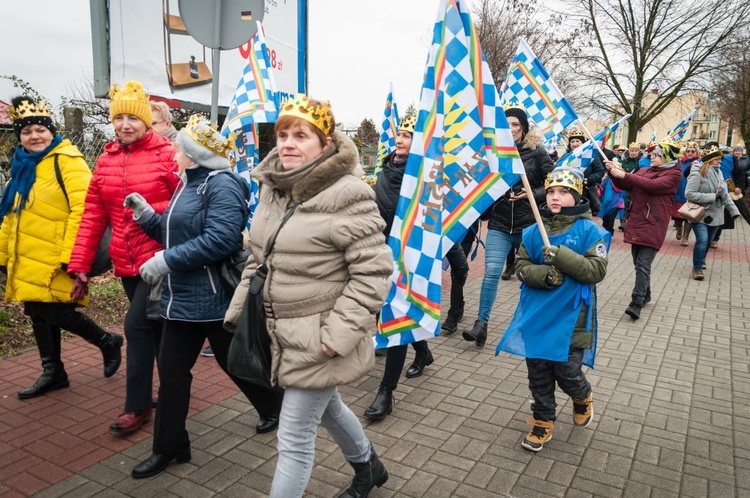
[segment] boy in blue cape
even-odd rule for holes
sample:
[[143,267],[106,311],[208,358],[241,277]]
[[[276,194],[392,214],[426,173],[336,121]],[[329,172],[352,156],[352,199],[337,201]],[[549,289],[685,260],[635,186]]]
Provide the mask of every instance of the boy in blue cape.
[[537,224],[524,229],[516,262],[517,274],[522,283],[520,300],[513,318],[496,349],[496,355],[502,351],[526,358],[530,391],[534,400],[532,407],[533,418],[527,421],[532,427],[522,442],[522,447],[535,452],[540,451],[551,437],[556,416],[555,383],[573,399],[573,418],[575,425],[585,427],[593,420],[592,389],[582,370],[582,364],[593,367],[595,353],[597,325],[596,286],[606,276],[607,258],[611,235],[592,221],[588,201],[582,198],[584,176],[577,169],[558,167],[550,173],[545,182],[546,202],[540,209],[551,246],[545,248]]

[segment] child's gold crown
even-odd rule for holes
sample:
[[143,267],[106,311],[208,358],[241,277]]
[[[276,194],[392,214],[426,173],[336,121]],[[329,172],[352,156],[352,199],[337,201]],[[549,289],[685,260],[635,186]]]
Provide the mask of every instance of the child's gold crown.
[[310,123],[320,130],[327,137],[331,136],[334,130],[333,121],[329,102],[323,102],[319,105],[313,105],[305,94],[298,94],[282,103],[279,117],[284,116],[291,116],[300,118]]
[[51,117],[51,112],[47,104],[42,101],[38,101],[35,105],[28,100],[23,100],[17,107],[10,106],[8,109],[8,114],[13,121],[17,121],[25,118],[36,117]]
[[226,139],[217,132],[215,124],[209,125],[202,120],[200,114],[194,114],[188,121],[185,127],[185,131],[191,138],[217,155],[227,158],[232,166],[236,161],[233,135]]

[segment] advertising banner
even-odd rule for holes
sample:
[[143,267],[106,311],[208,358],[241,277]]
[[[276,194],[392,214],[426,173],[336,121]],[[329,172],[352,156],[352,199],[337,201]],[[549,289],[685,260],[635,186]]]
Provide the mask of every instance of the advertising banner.
[[[124,84],[128,80],[139,80],[150,94],[164,98],[206,105],[210,105],[213,80],[211,50],[203,46],[188,34],[180,17],[178,0],[109,0],[109,33],[110,83]],[[265,32],[270,65],[281,97],[305,91],[306,29],[306,0],[265,0],[265,11],[262,21]],[[219,106],[229,106],[249,55],[249,33],[248,42],[233,50],[221,51],[219,82]]]

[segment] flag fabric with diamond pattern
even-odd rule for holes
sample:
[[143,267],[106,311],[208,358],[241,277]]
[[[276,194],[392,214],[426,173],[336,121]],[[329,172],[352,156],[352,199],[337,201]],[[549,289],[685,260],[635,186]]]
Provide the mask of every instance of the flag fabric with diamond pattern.
[[[578,169],[584,172],[598,153],[593,141],[587,140],[584,144],[568,153],[557,161],[556,167],[565,166]],[[630,117],[630,113],[606,128],[593,137],[598,144],[602,149],[611,135],[618,129],[620,125]]]
[[465,2],[460,0],[441,0],[421,92],[417,120],[389,241],[394,256],[395,266],[388,297],[381,311],[375,342],[376,347],[388,347],[434,337],[439,333],[440,315],[442,258],[456,241],[460,241],[478,216],[515,183],[524,169],[511,135],[500,100]]
[[517,101],[523,105],[526,109],[529,121],[537,125],[545,140],[550,140],[557,137],[566,127],[579,118],[568,101],[562,93],[540,61],[528,45],[525,40],[521,39],[517,52],[510,66],[500,91],[502,103]]
[[256,181],[250,177],[250,173],[259,162],[258,131],[257,123],[273,123],[277,120],[279,103],[274,79],[268,58],[263,27],[257,20],[257,34],[251,39],[248,61],[240,78],[221,131],[222,135],[229,137],[231,133],[235,134],[235,145],[237,149],[236,171],[247,180],[251,192],[250,213],[251,218],[257,203],[259,187]]
[[384,112],[384,119],[382,123],[382,131],[379,141],[375,166],[374,173],[377,177],[383,169],[383,163],[385,159],[395,148],[395,141],[399,124],[399,118],[397,108],[393,98],[393,86],[391,82],[390,90],[387,97]]
[[669,131],[667,135],[667,139],[672,141],[677,142],[683,138],[689,126],[689,125],[697,110],[698,109],[694,109],[679,123],[675,127]]

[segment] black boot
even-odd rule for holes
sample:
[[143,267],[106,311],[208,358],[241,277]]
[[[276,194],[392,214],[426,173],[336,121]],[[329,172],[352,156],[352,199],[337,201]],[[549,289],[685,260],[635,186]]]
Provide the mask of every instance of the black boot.
[[378,421],[383,419],[392,412],[393,406],[393,391],[391,388],[381,385],[375,399],[372,404],[368,407],[364,413],[364,417],[373,421]]
[[434,358],[430,350],[427,349],[426,353],[422,354],[417,353],[413,363],[408,369],[406,375],[407,378],[413,378],[421,376],[425,367],[430,365],[434,362]]
[[501,275],[501,279],[504,280],[510,280],[515,273],[515,267],[514,263],[507,263],[504,271]]
[[107,332],[86,315],[78,312],[71,312],[66,317],[65,322],[60,324],[67,330],[79,336],[88,342],[100,348],[103,358],[104,376],[108,378],[114,375],[120,367],[122,359],[121,350],[123,343],[123,336]]
[[372,449],[369,461],[361,463],[349,462],[355,471],[355,475],[349,488],[341,493],[337,498],[366,498],[375,486],[380,487],[387,482],[389,475],[383,464],[379,459],[374,449]]
[[441,327],[442,332],[441,335],[444,336],[448,336],[453,334],[456,332],[458,324],[460,320],[459,312],[454,310],[454,308],[450,308],[448,312],[446,319],[443,323]]
[[450,307],[447,318],[440,329],[446,332],[442,335],[448,336],[456,332],[458,324],[463,318],[465,303],[463,297],[463,291],[466,278],[464,277],[461,281],[455,278],[452,278],[450,299]]
[[101,340],[98,345],[102,352],[104,371],[104,376],[108,378],[114,375],[120,367],[122,359],[121,350],[123,343],[123,338],[120,334],[107,333]]
[[474,341],[478,347],[483,347],[486,341],[488,324],[481,320],[476,320],[472,329],[470,330],[465,330],[462,334],[463,338],[468,341]]
[[33,324],[33,330],[37,343],[40,354],[43,372],[34,385],[18,392],[19,399],[27,399],[40,396],[50,391],[69,387],[68,377],[60,357],[60,335],[59,328],[49,326],[43,323]]

